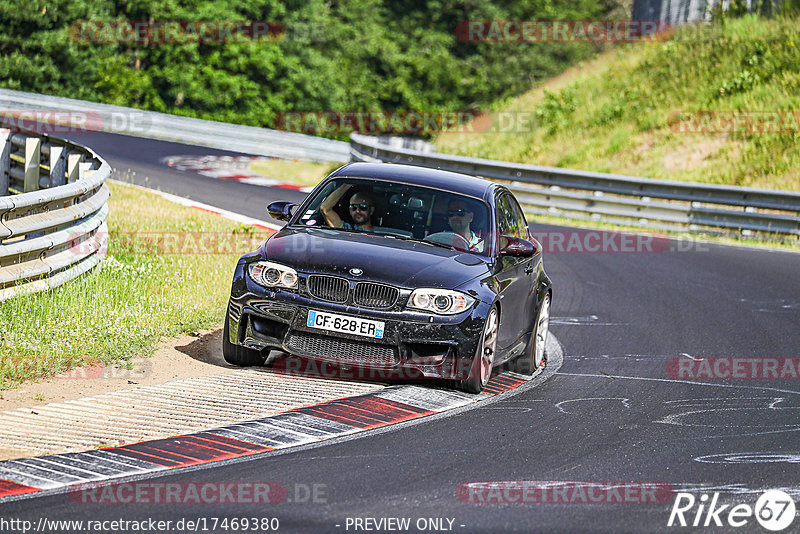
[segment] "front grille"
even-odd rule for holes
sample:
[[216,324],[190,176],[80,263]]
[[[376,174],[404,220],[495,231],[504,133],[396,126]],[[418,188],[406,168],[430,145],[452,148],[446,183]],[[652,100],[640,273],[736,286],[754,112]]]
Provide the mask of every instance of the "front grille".
[[391,308],[397,301],[399,294],[399,290],[391,286],[376,283],[366,282],[361,282],[356,285],[354,293],[354,302],[360,306],[372,308]]
[[349,283],[346,279],[337,277],[321,275],[309,275],[307,283],[309,292],[312,296],[322,300],[341,303],[346,302],[349,292]]
[[393,346],[372,343],[303,333],[291,333],[286,343],[287,348],[296,351],[300,354],[345,364],[358,365],[365,365],[377,367],[392,367],[398,363],[395,350]]

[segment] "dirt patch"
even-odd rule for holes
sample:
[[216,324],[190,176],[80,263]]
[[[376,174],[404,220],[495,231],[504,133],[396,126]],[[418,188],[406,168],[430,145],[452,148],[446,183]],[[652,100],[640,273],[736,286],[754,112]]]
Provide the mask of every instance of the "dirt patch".
[[52,378],[24,384],[17,389],[0,391],[0,412],[23,408],[31,408],[48,403],[68,401],[112,391],[159,384],[188,377],[220,374],[232,367],[223,360],[221,350],[222,328],[217,328],[162,341],[159,347],[151,357],[132,359],[127,366],[113,365],[78,368]]
[[689,171],[706,165],[708,160],[714,157],[719,150],[728,145],[729,141],[726,134],[716,136],[698,136],[690,139],[666,153],[661,159],[665,172],[680,171]]
[[639,163],[651,151],[657,146],[657,141],[655,135],[651,132],[647,132],[639,136],[641,141],[637,146],[630,150],[630,157],[631,163]]

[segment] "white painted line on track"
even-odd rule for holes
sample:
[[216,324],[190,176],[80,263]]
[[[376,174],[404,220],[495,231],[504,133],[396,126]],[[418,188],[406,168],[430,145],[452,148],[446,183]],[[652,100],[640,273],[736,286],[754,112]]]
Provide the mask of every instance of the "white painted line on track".
[[269,222],[253,218],[220,208],[167,193],[153,189],[130,183],[109,178],[108,182],[126,187],[130,187],[136,189],[156,195],[168,201],[184,206],[203,210],[223,217],[224,218],[247,225],[254,226],[276,231],[281,229],[282,227]]

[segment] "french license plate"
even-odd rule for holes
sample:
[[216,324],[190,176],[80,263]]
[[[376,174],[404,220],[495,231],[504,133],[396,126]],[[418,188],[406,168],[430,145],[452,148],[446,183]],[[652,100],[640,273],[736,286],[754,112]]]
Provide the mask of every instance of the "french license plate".
[[317,311],[309,309],[307,322],[306,326],[324,330],[351,334],[380,339],[383,338],[384,328],[384,322]]

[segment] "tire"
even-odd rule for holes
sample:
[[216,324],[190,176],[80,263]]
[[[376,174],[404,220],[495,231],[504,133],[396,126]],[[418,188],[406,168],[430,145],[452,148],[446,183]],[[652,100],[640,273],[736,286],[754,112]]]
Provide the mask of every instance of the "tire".
[[548,293],[544,298],[537,315],[536,323],[530,339],[527,345],[524,353],[512,361],[510,366],[510,370],[525,375],[531,375],[546,366],[546,354],[545,349],[547,336],[549,331],[550,305],[550,296]]
[[457,381],[456,386],[459,390],[475,394],[479,393],[483,390],[491,375],[496,355],[497,336],[499,325],[499,314],[497,309],[494,305],[490,310],[485,323],[478,347],[469,372],[469,378]]
[[244,367],[249,366],[259,366],[264,364],[265,358],[260,351],[241,346],[230,342],[229,329],[229,318],[226,312],[223,333],[222,351],[225,361],[231,364]]

